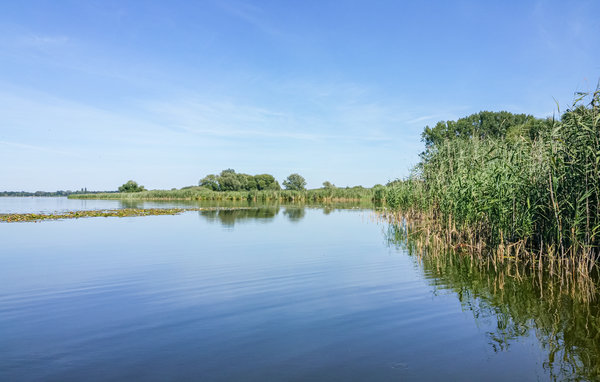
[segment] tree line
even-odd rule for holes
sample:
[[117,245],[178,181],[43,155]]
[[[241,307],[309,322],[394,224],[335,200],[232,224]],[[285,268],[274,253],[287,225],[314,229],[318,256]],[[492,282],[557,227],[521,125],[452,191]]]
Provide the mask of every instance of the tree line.
[[[214,191],[243,191],[282,190],[279,183],[271,174],[262,174],[252,175],[241,173],[237,173],[232,169],[227,169],[218,174],[210,174],[206,176],[199,181],[199,186]],[[284,189],[298,191],[305,190],[306,180],[300,175],[295,173],[288,176],[283,182]]]

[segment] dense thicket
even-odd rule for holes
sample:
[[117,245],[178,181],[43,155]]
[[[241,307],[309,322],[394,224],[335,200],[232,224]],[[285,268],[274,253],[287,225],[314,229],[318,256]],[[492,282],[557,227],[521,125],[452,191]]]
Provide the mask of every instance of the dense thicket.
[[140,185],[136,182],[132,180],[130,180],[118,188],[118,191],[122,193],[130,193],[146,191],[144,187],[145,186]]
[[546,120],[503,112],[498,113],[482,112],[456,121],[440,122],[433,128],[426,127],[422,137],[427,146],[413,178],[390,185],[385,196],[389,205],[399,209],[427,212],[445,229],[448,235],[481,248],[496,248],[518,243],[529,250],[548,253],[556,253],[564,257],[571,255],[584,256],[591,264],[597,259],[600,246],[600,91],[596,91],[592,96],[582,97],[557,120]]
[[280,190],[281,188],[276,179],[271,175],[267,174],[249,175],[250,174],[237,173],[232,169],[227,169],[222,171],[219,175],[211,174],[200,180],[199,185],[213,191],[248,191],[259,190]]
[[520,137],[533,140],[538,137],[541,132],[547,130],[549,126],[554,122],[550,119],[541,119],[525,114],[515,114],[505,111],[497,112],[484,111],[453,121],[440,121],[432,128],[426,126],[422,135],[422,139],[426,146],[426,153],[436,147],[438,147],[448,140],[479,138],[479,139]]

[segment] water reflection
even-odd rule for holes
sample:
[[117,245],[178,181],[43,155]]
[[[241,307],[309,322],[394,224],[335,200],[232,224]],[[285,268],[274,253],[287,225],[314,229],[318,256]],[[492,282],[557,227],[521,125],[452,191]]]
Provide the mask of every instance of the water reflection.
[[553,380],[600,380],[600,307],[598,296],[590,302],[576,296],[565,282],[555,282],[547,273],[529,272],[514,266],[496,270],[492,267],[482,266],[468,256],[452,254],[439,255],[432,253],[424,255],[416,250],[416,246],[407,239],[404,231],[391,224],[385,234],[389,245],[398,247],[412,255],[436,293],[450,292],[456,294],[464,310],[470,311],[477,322],[492,323],[481,327],[495,327],[496,329],[486,333],[489,339],[489,345],[494,352],[502,352],[510,350],[511,345],[534,333],[546,355],[543,366]]
[[259,207],[243,209],[237,209],[229,210],[225,209],[219,210],[199,211],[198,215],[210,222],[215,222],[227,227],[233,227],[237,221],[238,222],[249,220],[269,221],[275,218],[278,214],[280,210],[280,206],[266,206],[262,207]]
[[291,206],[293,207],[286,207],[283,212],[284,215],[288,217],[289,220],[293,222],[297,222],[301,220],[305,215],[305,208],[303,207],[297,207]]
[[[121,199],[103,199],[99,200],[89,199],[69,199],[65,197],[0,197],[0,213],[50,213],[85,210],[131,208],[141,209],[146,208],[174,208],[197,207],[225,207],[229,208],[240,207],[245,208],[252,207],[279,206],[279,203],[270,203],[249,201],[211,200],[143,200]],[[338,209],[370,209],[377,206],[367,201],[354,202],[306,203],[286,203],[285,207],[298,207],[323,208],[325,213]],[[293,216],[299,212],[290,212]]]
[[[306,216],[306,206],[297,205],[287,206],[273,205],[269,206],[265,205],[260,207],[252,207],[236,209],[221,209],[205,211],[199,211],[198,215],[210,222],[214,223],[218,223],[226,227],[232,227],[237,223],[249,220],[254,220],[268,222],[272,220],[281,213],[281,215],[286,217],[290,222],[299,222]],[[329,214],[333,209],[331,208],[324,213]]]

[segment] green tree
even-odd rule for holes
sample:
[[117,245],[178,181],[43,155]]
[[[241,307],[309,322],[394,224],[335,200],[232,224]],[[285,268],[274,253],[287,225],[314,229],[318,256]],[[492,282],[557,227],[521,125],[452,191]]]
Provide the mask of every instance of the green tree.
[[213,174],[210,174],[205,177],[199,181],[199,186],[205,187],[209,189],[214,191],[218,191],[219,189],[219,180],[218,176]]
[[238,173],[233,169],[226,169],[217,175],[211,174],[206,176],[199,181],[199,185],[215,191],[245,191],[268,190],[280,190],[281,188],[279,184],[272,175],[268,174],[251,175],[242,173]]
[[145,191],[145,190],[144,186],[136,184],[138,183],[132,180],[130,180],[118,188],[118,191],[122,193],[128,193]]
[[335,185],[328,181],[324,181],[326,182],[323,182],[323,188],[328,189],[335,189],[336,187]]
[[254,176],[254,179],[258,190],[280,190],[281,188],[279,184],[275,178],[272,175],[268,174],[260,174]]
[[241,189],[242,185],[236,174],[228,173],[222,173],[219,177],[219,191],[238,191]]
[[496,112],[484,111],[461,118],[456,121],[440,121],[433,128],[426,126],[422,134],[422,139],[425,143],[427,150],[440,145],[443,141],[459,138],[471,138],[476,136],[482,139],[491,138],[505,138],[507,134],[512,135],[516,133],[528,139],[533,139],[538,136],[541,132],[550,128],[552,120],[535,118],[531,115],[521,114],[515,114],[505,111]]
[[305,179],[300,175],[296,173],[292,173],[294,174],[289,175],[286,180],[283,181],[283,186],[288,190],[293,190],[300,191],[305,189],[306,183]]

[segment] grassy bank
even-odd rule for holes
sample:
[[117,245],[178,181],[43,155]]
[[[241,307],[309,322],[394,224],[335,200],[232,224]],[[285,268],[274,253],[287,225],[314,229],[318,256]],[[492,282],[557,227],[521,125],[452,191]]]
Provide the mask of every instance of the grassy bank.
[[590,274],[598,262],[600,245],[600,91],[596,91],[592,96],[581,98],[557,120],[524,119],[522,124],[505,124],[504,119],[485,131],[481,122],[468,121],[462,125],[459,121],[436,126],[437,131],[427,128],[424,134],[427,148],[413,178],[397,182],[383,191],[390,207],[394,208],[398,220],[408,217],[421,222],[420,230],[437,237],[446,247],[474,252],[482,256],[492,256],[500,262],[506,259],[523,260],[535,265],[543,261],[583,274]]
[[157,190],[129,193],[117,193],[70,195],[69,198],[78,199],[109,199],[132,200],[205,200],[220,201],[218,200],[237,201],[266,201],[289,202],[334,202],[357,201],[369,201],[373,199],[374,195],[374,190],[369,188],[355,187],[351,188],[326,188],[300,191],[284,190],[224,191],[214,191],[201,187],[190,187],[188,188],[173,190]]

